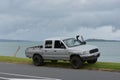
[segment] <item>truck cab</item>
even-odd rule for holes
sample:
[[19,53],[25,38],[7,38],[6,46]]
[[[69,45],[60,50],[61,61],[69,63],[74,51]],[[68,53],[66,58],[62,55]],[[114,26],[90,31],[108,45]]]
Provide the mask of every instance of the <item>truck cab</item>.
[[67,59],[66,55],[67,57],[68,53],[66,49],[66,47],[63,42],[59,39],[48,39],[50,40],[45,40],[44,53],[46,54],[43,54],[43,55],[45,59],[58,60],[66,60]]

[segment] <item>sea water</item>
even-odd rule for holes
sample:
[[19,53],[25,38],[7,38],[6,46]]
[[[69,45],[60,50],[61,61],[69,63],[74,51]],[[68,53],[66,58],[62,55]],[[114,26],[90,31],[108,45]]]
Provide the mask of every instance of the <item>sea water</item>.
[[18,57],[22,57],[25,58],[25,50],[27,47],[36,46],[42,44],[41,42],[0,42],[0,56],[14,56],[14,55],[19,47],[20,49],[18,51],[16,56]]
[[[87,42],[87,44],[92,45],[98,46],[100,50],[101,54],[101,55],[98,60],[98,61],[107,62],[119,62],[120,64],[120,42],[100,42],[96,41],[98,42]],[[39,45],[43,44],[41,43],[43,42],[0,42],[0,56],[14,56],[14,54],[18,48],[19,47],[20,47],[19,51],[17,53],[17,57],[21,57],[25,58],[26,57],[25,54],[25,49],[28,47]]]
[[103,61],[108,62],[119,62],[120,64],[120,42],[88,42],[88,44],[93,45],[95,45],[99,47],[101,54],[100,59],[99,57],[99,61],[101,61],[105,62]]

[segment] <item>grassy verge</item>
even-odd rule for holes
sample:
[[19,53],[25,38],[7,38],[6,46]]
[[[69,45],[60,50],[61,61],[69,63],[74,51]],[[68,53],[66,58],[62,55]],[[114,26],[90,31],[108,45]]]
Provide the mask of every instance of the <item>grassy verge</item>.
[[106,62],[98,62],[95,64],[85,64],[84,68],[91,69],[101,70],[114,71],[120,72],[120,63]]
[[[83,67],[81,69],[98,70],[101,70],[114,71],[120,72],[120,63],[105,62],[98,62],[95,64],[89,64],[85,63]],[[19,58],[4,56],[0,56],[0,62],[15,63],[30,64],[32,64],[32,60],[27,58]],[[56,63],[51,63],[50,61],[46,61],[44,66],[55,67],[70,68],[71,68],[71,66],[69,62],[66,62],[60,61]]]
[[0,62],[15,63],[20,63],[27,64],[31,64],[32,62],[32,60],[27,58],[18,58],[6,56],[0,56]]
[[[80,69],[96,70],[107,71],[111,71],[120,72],[120,63],[106,62],[98,62],[94,64],[89,64],[86,62],[85,64],[84,62],[84,66]],[[62,62],[54,63],[46,62],[46,64],[45,65],[54,67],[58,67],[71,68],[71,66],[69,62]]]

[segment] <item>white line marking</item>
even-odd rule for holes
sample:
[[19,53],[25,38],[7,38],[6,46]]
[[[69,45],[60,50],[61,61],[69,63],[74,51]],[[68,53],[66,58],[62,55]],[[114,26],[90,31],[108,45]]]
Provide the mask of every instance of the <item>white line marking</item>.
[[0,78],[0,79],[9,80],[9,78],[1,77]]
[[[52,79],[21,79],[17,78],[19,79],[15,78],[10,78],[0,77],[0,79],[9,80],[54,80]],[[57,80],[57,79],[56,78],[56,80]]]
[[[0,72],[0,74],[9,75],[14,76],[25,77],[32,78],[36,78],[40,79],[41,77],[41,80],[62,80],[60,79],[53,78],[43,77],[34,76],[26,75],[16,74],[10,73]],[[5,79],[10,80],[10,79],[11,78],[8,78],[0,77],[1,79]],[[12,77],[11,80],[13,80],[13,79]],[[15,79],[14,78],[14,80],[15,80]],[[18,80],[18,79],[17,78],[17,80]]]
[[8,79],[11,80],[51,80],[49,79]]
[[39,77],[35,76],[25,75],[18,74],[8,73],[0,72],[0,74],[9,75],[16,76],[23,77],[36,78],[48,78],[46,77]]

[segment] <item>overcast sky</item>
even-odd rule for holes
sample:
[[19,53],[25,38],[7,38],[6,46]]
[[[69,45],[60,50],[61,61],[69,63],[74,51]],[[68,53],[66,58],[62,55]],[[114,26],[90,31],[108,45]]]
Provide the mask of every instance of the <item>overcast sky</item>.
[[51,37],[67,36],[74,37],[74,36],[79,34],[84,36],[87,40],[89,38],[108,39],[113,39],[120,40],[120,0],[0,0],[0,39],[7,39],[34,40],[38,40],[36,41],[42,40],[46,38]]

